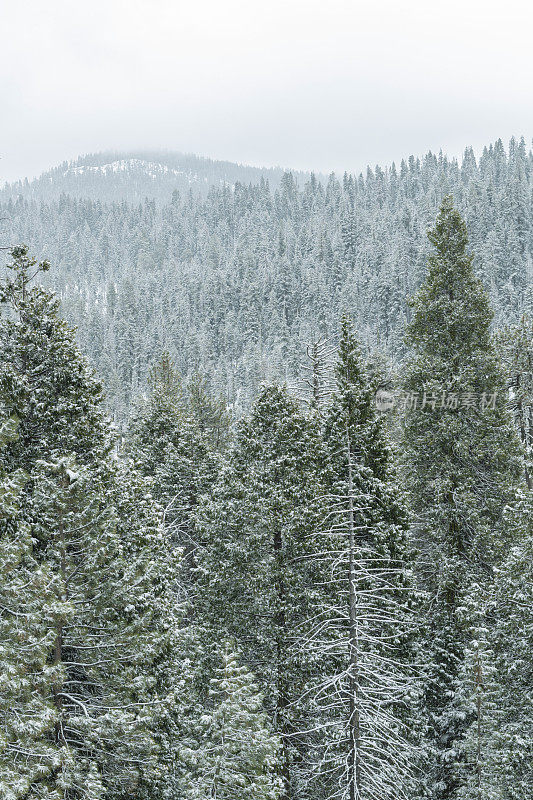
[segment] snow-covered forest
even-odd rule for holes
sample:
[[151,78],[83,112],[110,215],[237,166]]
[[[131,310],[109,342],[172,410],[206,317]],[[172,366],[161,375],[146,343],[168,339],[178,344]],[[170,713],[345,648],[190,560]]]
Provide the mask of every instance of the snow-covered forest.
[[530,800],[533,792],[533,155],[523,140],[488,145],[478,160],[468,148],[461,163],[435,154],[343,178],[253,168],[169,154],[131,153],[100,154],[66,164],[35,181],[6,185],[0,194],[0,226],[5,264],[0,295],[0,800]]
[[[154,172],[154,154],[109,154],[89,159],[94,168],[109,164],[104,173],[88,169],[87,158],[62,167],[32,183],[7,186],[0,195],[0,230],[3,244],[26,242],[35,256],[52,260],[47,282],[61,297],[63,315],[78,328],[78,341],[103,382],[113,412],[122,421],[136,397],[145,391],[150,367],[167,350],[184,378],[201,371],[215,395],[221,394],[241,414],[256,395],[262,381],[281,381],[296,387],[306,360],[306,346],[316,339],[337,337],[341,315],[348,310],[363,345],[399,360],[406,355],[403,331],[411,316],[407,302],[424,277],[429,246],[425,231],[435,218],[443,195],[451,194],[467,223],[475,270],[489,294],[497,326],[518,322],[523,313],[533,313],[533,155],[523,141],[512,140],[506,150],[501,141],[487,147],[477,162],[471,149],[466,150],[462,163],[429,153],[422,161],[413,157],[395,167],[370,169],[366,176],[346,175],[341,179],[255,171],[196,159],[161,157],[159,172]],[[197,177],[182,190],[177,178],[169,178],[169,169]],[[207,197],[195,190],[197,182],[212,184]]]

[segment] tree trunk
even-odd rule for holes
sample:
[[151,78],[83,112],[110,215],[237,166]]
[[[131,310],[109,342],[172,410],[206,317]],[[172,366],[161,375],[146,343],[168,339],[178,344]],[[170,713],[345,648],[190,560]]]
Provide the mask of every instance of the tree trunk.
[[349,652],[350,668],[349,689],[350,693],[349,706],[349,749],[348,772],[350,800],[361,800],[361,786],[360,709],[359,705],[360,701],[359,651],[358,623],[355,554],[356,543],[353,498],[353,482],[351,444],[349,432],[347,428],[348,484],[348,522],[349,544]]
[[276,579],[277,607],[275,615],[276,641],[276,666],[277,688],[276,711],[277,728],[280,735],[282,747],[282,757],[280,769],[280,773],[283,783],[283,790],[279,800],[290,800],[290,767],[289,763],[287,713],[288,701],[286,684],[285,663],[286,624],[285,605],[285,585],[282,568],[282,534],[277,526],[274,533],[274,550],[277,573]]
[[[66,584],[66,542],[63,513],[61,508],[58,513],[59,542],[60,554],[60,567],[64,593],[63,600],[68,601],[68,588]],[[58,685],[55,683],[53,691],[53,700],[59,714],[59,719],[55,726],[55,734],[56,742],[62,746],[65,742],[61,718],[62,706],[62,700]],[[60,618],[57,623],[54,650],[54,666],[60,666],[63,656],[63,622]],[[67,475],[64,475],[59,482],[62,489],[67,488],[69,481]]]
[[476,778],[477,800],[483,800],[481,784],[482,780],[482,693],[483,685],[482,670],[478,645],[476,649],[476,705],[477,727],[477,742],[476,765]]

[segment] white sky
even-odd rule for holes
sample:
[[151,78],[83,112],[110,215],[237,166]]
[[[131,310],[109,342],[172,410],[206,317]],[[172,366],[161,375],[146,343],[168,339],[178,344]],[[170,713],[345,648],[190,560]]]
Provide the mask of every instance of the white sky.
[[470,143],[477,149],[499,137],[524,136],[529,144],[533,135],[533,5],[527,0],[372,0],[91,0],[0,0],[0,181],[34,175],[63,160],[103,149],[166,148],[247,163],[329,171],[358,170],[432,150],[457,155]]

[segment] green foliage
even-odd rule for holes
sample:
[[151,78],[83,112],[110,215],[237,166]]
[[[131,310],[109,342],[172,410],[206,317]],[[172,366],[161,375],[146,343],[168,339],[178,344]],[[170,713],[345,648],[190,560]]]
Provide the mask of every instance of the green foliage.
[[[9,474],[0,469],[0,529],[2,540],[0,555],[0,796],[9,800],[28,798],[37,784],[47,780],[60,763],[60,759],[51,741],[57,720],[57,712],[51,700],[51,691],[59,676],[56,666],[48,663],[48,654],[53,646],[53,634],[45,629],[41,622],[42,618],[50,615],[53,607],[53,595],[50,589],[50,574],[47,568],[37,563],[33,553],[33,544],[30,527],[22,518],[20,511],[20,495],[28,476],[20,470]],[[0,449],[18,438],[18,419],[2,414],[0,429]]]
[[286,792],[296,791],[295,765],[301,759],[298,721],[301,711],[297,704],[309,666],[305,651],[295,645],[296,632],[308,614],[315,592],[312,575],[314,569],[309,557],[315,547],[313,538],[320,516],[321,472],[324,467],[324,452],[316,422],[303,414],[284,389],[271,386],[264,388],[254,406],[250,417],[239,424],[234,445],[229,454],[228,463],[201,511],[199,525],[203,545],[200,561],[203,617],[215,640],[227,635],[237,641],[246,662],[257,676],[265,693],[267,707],[275,719],[275,730],[281,738],[280,771]]
[[219,461],[207,433],[202,431],[196,418],[191,416],[183,401],[180,379],[168,355],[164,354],[151,373],[151,394],[140,406],[131,420],[125,444],[126,453],[134,459],[137,468],[146,478],[149,483],[153,497],[162,506],[166,530],[176,549],[183,553],[181,583],[190,602],[195,591],[194,571],[196,564],[197,539],[195,531],[194,518],[201,496],[210,489],[218,473]]
[[[405,476],[415,517],[414,527],[419,554],[418,569],[423,587],[429,592],[426,695],[430,760],[428,771],[431,798],[453,798],[465,780],[460,764],[464,760],[463,739],[470,720],[460,675],[471,633],[460,613],[473,578],[486,582],[509,540],[510,532],[501,511],[511,502],[520,467],[519,448],[508,411],[503,373],[490,338],[491,315],[488,300],[474,272],[472,256],[468,255],[466,227],[450,198],[446,198],[429,237],[436,251],[430,258],[427,275],[412,305],[415,313],[406,333],[413,350],[405,371],[404,388],[416,400],[406,414],[403,425]],[[494,403],[482,403],[488,397],[494,398]]]
[[[469,763],[476,762],[477,769],[467,770],[465,790],[461,796],[472,800],[485,797],[497,800],[526,800],[530,795],[533,778],[533,678],[531,662],[533,643],[532,587],[533,525],[533,496],[526,490],[512,509],[508,509],[509,523],[513,530],[513,544],[503,562],[495,572],[494,583],[489,587],[474,587],[470,598],[478,624],[474,630],[475,640],[469,644],[467,664],[470,680],[470,696],[474,703],[474,720],[467,734],[466,744]],[[479,673],[481,680],[472,688],[472,677]]]
[[[492,310],[479,276],[487,278],[498,317],[518,318],[531,300],[527,285],[531,246],[525,146],[513,144],[508,159],[499,144],[476,162],[468,153],[462,169],[432,157],[357,180],[309,181],[301,190],[288,173],[273,196],[266,185],[215,189],[207,198],[109,207],[63,198],[55,205],[9,202],[14,227],[54,230],[63,262],[59,278],[48,277],[48,262],[31,259],[25,246],[13,249],[0,294],[0,796],[6,800],[177,800],[231,799],[338,800],[527,800],[532,780],[531,615],[531,323],[526,317],[491,341]],[[342,319],[335,391],[331,397],[328,335],[337,329],[341,309],[349,308],[363,340],[401,356],[400,329],[407,320],[404,298],[419,284],[406,334],[412,355],[400,368],[411,403],[398,418],[403,450],[402,474],[412,510],[411,533],[385,424],[373,401],[382,366],[367,364],[346,315]],[[31,282],[35,277],[61,285],[65,310],[80,323],[79,340],[103,373],[119,420],[128,415],[132,397],[137,400],[122,448],[116,450],[102,406],[103,390],[77,349],[73,331],[59,318],[57,297]],[[303,342],[315,341],[311,356],[312,409],[307,414],[272,378],[291,382],[299,376]],[[421,276],[426,247],[421,234],[443,185],[458,187],[474,245],[470,255],[465,221],[446,197],[431,232],[427,275]],[[246,408],[261,387],[251,411],[232,431],[230,415]],[[423,710],[414,662],[423,670]]]
[[231,423],[231,419],[228,412],[226,403],[221,397],[216,398],[211,395],[207,388],[205,376],[195,373],[189,379],[187,387],[187,398],[189,411],[200,432],[206,435],[212,447],[216,449],[222,449],[227,442]]
[[280,745],[279,738],[274,735],[263,708],[263,698],[249,670],[240,664],[238,655],[228,642],[221,654],[221,663],[211,681],[205,709],[191,734],[180,746],[180,755],[189,768],[182,795],[188,800],[202,800],[206,797],[216,797],[222,800],[233,800],[237,797],[243,800],[277,800],[281,795],[282,783],[277,773],[277,762]]
[[5,543],[1,566],[4,607],[2,612],[4,681],[2,700],[1,788],[6,798],[58,798],[148,797],[155,788],[160,793],[171,760],[164,748],[165,741],[154,721],[174,714],[179,612],[173,583],[178,566],[148,487],[132,471],[117,467],[109,456],[110,436],[100,404],[102,393],[75,346],[73,334],[59,317],[56,299],[39,287],[29,287],[31,262],[23,248],[12,251],[15,279],[7,278],[5,314],[0,323],[4,424],[0,462]]

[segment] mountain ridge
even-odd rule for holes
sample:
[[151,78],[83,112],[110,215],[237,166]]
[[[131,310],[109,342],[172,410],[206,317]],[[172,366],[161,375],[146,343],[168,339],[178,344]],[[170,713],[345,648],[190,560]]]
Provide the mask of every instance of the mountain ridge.
[[[273,191],[279,188],[283,174],[289,170],[301,184],[310,178],[312,173],[278,167],[260,167],[173,151],[142,150],[109,150],[82,155],[75,159],[58,164],[32,180],[25,179],[5,184],[0,190],[0,200],[5,202],[21,196],[26,199],[51,200],[65,194],[76,197],[112,202],[119,201],[140,202],[147,198],[168,203],[174,191],[185,193],[191,191],[196,195],[205,197],[211,187],[234,186],[238,183],[256,185],[265,179]],[[314,172],[319,180],[326,181],[326,176]]]

